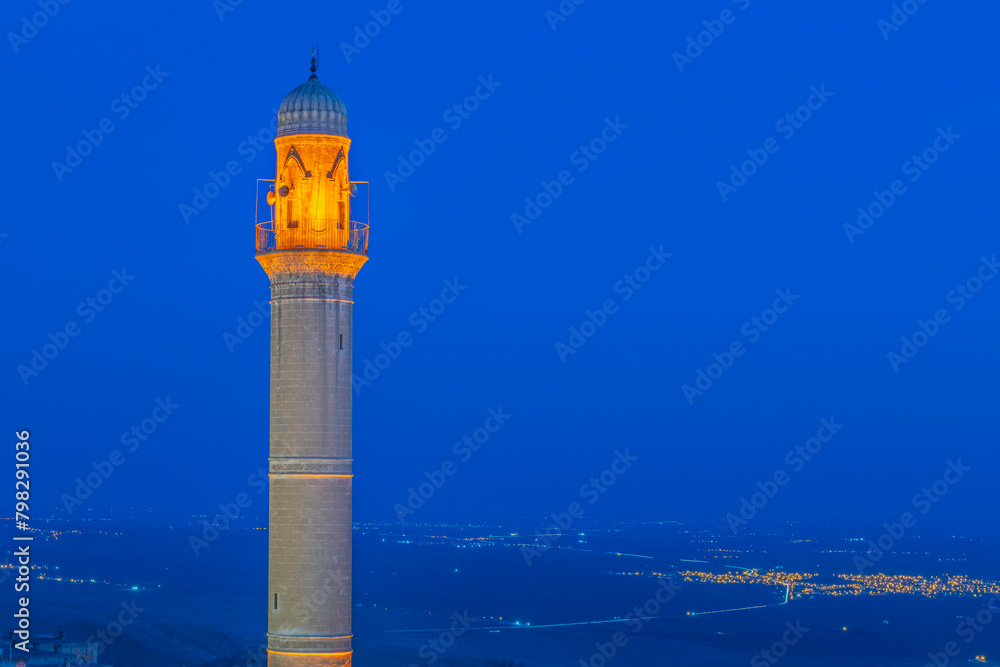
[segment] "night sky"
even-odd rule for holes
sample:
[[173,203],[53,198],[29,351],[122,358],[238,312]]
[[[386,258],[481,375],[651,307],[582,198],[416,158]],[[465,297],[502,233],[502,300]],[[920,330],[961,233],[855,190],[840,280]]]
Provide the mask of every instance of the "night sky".
[[[906,1],[895,15],[891,2],[767,3],[760,0],[614,3],[547,0],[486,3],[378,2],[106,2],[11,0],[3,9],[6,211],[0,226],[0,257],[7,293],[2,393],[7,431],[32,430],[35,512],[66,515],[65,495],[118,450],[114,472],[73,509],[73,517],[134,511],[175,517],[211,513],[243,491],[259,498],[248,512],[267,516],[250,477],[268,461],[268,279],[253,256],[256,178],[274,178],[272,118],[284,95],[307,79],[311,46],[320,43],[319,76],[348,106],[352,179],[371,181],[370,259],[355,282],[355,520],[394,521],[393,508],[444,465],[454,471],[408,521],[538,519],[584,498],[588,516],[628,519],[722,518],[779,471],[789,478],[759,518],[894,520],[955,461],[970,468],[931,509],[937,517],[990,517],[996,498],[997,317],[1000,294],[996,201],[997,4]],[[580,487],[612,466],[619,453],[631,463],[604,492]],[[476,451],[470,447],[492,411],[506,416]],[[807,460],[793,452],[824,428],[825,444]]]

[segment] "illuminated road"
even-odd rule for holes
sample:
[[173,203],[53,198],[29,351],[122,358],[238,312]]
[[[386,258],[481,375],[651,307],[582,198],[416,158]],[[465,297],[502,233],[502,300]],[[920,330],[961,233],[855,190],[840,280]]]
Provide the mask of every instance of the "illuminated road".
[[[468,627],[468,631],[492,631],[524,629],[550,628],[621,623],[631,620],[627,618],[609,619],[559,623],[539,624],[533,625],[519,622],[496,626]],[[758,609],[788,604],[790,597],[791,584],[785,583],[785,597],[783,602],[717,610],[690,612],[683,614],[637,617],[633,617],[646,621],[657,619],[680,618]],[[387,633],[452,632],[453,628],[428,628],[426,629],[394,630],[383,630]],[[750,568],[734,566],[724,566],[751,572],[755,568]],[[616,552],[604,552],[622,555],[636,556],[632,554],[624,554]],[[637,556],[643,558],[652,558],[648,556]],[[705,562],[703,561],[683,561],[687,562]]]
[[[468,627],[466,631],[481,630],[508,630],[565,627],[574,626],[607,624],[612,623],[624,623],[632,619],[622,618],[613,619],[560,623],[529,625],[531,624],[514,624],[498,626]],[[454,628],[443,628],[418,629],[406,630],[383,630],[387,633],[405,633],[454,631]],[[682,618],[684,614],[665,616],[633,617],[644,621],[667,618]]]
[[[689,616],[697,616],[747,610],[764,608],[772,606],[780,606],[788,603],[790,599],[790,594],[791,584],[786,583],[782,585],[786,587],[785,597],[783,601],[779,603],[775,603],[737,608],[717,610],[693,612],[688,613]],[[733,569],[740,569],[744,571],[753,571],[755,568],[750,568],[738,566],[724,566]]]
[[[632,619],[620,618],[558,623],[534,624],[517,622],[496,626],[469,627],[465,631],[483,631],[520,630],[544,628],[553,628],[620,623],[624,623]],[[657,619],[680,618],[758,609],[788,604],[790,600],[791,584],[775,582],[776,585],[784,585],[786,589],[783,602],[725,609],[691,612],[684,614],[679,614],[656,616],[634,617],[645,621]],[[576,547],[560,546],[549,546],[549,548],[590,553],[601,553],[614,555],[647,559],[652,559],[652,556],[617,552],[600,552]],[[445,628],[427,628],[396,630],[382,630],[386,633],[405,633],[440,632],[453,631],[455,628],[447,627]],[[723,566],[728,568],[754,572],[754,568],[738,566]],[[709,563],[702,560],[678,559],[682,562]],[[523,545],[537,547],[538,545]]]

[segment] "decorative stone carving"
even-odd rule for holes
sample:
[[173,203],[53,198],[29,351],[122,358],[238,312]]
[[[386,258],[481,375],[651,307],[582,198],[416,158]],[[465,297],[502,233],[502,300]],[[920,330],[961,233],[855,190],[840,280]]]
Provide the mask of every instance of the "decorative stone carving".
[[269,472],[273,474],[351,474],[353,459],[314,459],[302,458],[292,459],[272,458],[270,461]]
[[354,278],[368,258],[364,255],[346,252],[306,250],[298,251],[292,250],[257,255],[257,259],[273,282],[276,274],[287,273],[316,273],[337,274]]

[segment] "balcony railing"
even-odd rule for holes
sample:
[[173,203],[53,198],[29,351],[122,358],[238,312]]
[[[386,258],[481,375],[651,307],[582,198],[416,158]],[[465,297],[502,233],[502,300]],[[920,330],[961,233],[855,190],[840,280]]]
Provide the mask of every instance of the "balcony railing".
[[281,229],[276,229],[274,220],[260,223],[256,226],[256,253],[261,254],[289,250],[326,250],[355,253],[368,256],[368,225],[351,220],[348,227],[342,229],[343,223],[337,220],[317,219],[301,219],[296,226],[291,226]]

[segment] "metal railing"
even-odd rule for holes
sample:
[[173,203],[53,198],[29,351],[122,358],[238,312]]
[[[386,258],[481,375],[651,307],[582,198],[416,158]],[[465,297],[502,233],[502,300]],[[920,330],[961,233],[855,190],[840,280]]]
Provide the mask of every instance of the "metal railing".
[[300,219],[297,225],[276,230],[274,220],[256,224],[256,253],[260,254],[288,250],[328,250],[368,255],[368,239],[369,225],[350,220],[346,227],[341,221],[330,219]]

